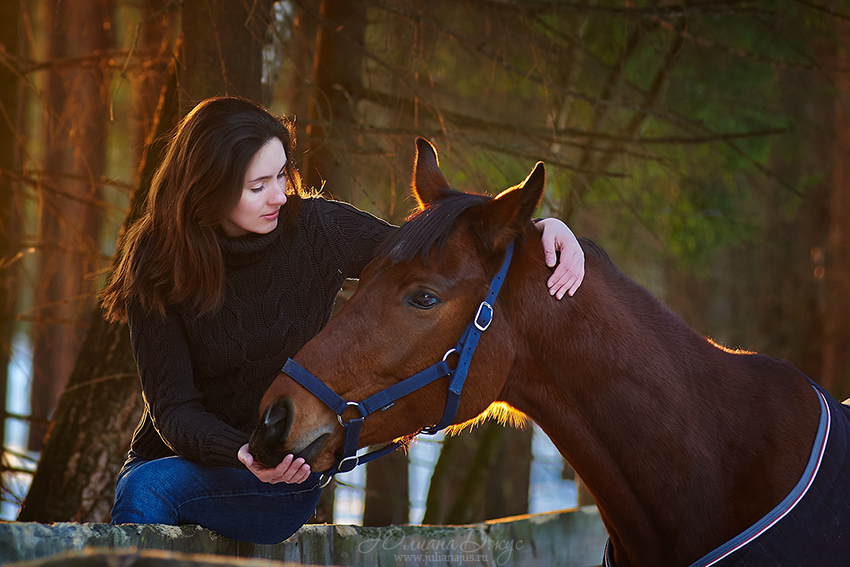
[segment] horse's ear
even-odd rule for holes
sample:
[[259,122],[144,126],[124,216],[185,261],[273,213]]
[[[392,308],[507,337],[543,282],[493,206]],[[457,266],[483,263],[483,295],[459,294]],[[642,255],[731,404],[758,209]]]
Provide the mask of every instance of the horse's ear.
[[439,167],[438,159],[436,150],[432,144],[420,136],[416,141],[416,153],[413,172],[412,192],[417,201],[418,208],[423,209],[431,202],[445,196],[449,186]]
[[530,220],[542,197],[545,186],[545,168],[542,162],[538,162],[523,182],[500,193],[496,198],[480,207],[478,223],[481,237],[485,239],[485,244],[490,244],[495,249],[505,246],[519,235]]

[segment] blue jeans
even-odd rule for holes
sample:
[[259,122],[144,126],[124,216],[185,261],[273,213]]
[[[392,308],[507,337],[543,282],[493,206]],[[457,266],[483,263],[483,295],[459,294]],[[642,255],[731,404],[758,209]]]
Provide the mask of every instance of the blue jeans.
[[112,524],[134,523],[139,524],[198,524],[228,538],[260,544],[273,544],[285,540],[307,522],[315,510],[321,490],[318,485],[318,476],[315,472],[301,484],[271,484],[260,481],[247,469],[202,466],[177,456],[162,458],[148,461],[131,452],[118,477],[112,517]]

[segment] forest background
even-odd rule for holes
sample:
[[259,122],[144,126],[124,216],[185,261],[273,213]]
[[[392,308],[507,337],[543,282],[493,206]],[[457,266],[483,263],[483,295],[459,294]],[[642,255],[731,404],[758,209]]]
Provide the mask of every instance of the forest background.
[[[538,159],[547,164],[547,186],[540,216],[555,216],[604,247],[623,271],[645,286],[700,332],[722,344],[786,358],[841,400],[850,394],[850,3],[843,1],[477,0],[0,0],[0,411],[0,440],[14,424],[29,424],[27,447],[5,446],[2,460],[3,500],[21,508],[20,520],[107,522],[115,479],[142,408],[126,327],[104,323],[93,298],[125,225],[139,216],[164,137],[195,102],[212,95],[244,95],[296,120],[299,144],[295,160],[308,185],[399,224],[414,206],[408,194],[415,136],[425,136],[439,146],[444,173],[457,189],[494,193],[522,180]],[[491,424],[444,442],[431,479],[424,522],[459,523],[526,512],[532,434]],[[369,465],[366,477],[364,525],[408,522],[408,456],[398,453]],[[29,404],[9,399],[10,360],[31,359]],[[316,521],[333,521],[333,490],[326,490]]]

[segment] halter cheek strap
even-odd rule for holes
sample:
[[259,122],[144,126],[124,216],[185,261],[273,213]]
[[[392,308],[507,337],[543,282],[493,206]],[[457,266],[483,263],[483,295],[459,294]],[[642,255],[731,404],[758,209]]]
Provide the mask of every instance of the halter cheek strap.
[[[395,442],[361,456],[357,456],[360,433],[365,418],[376,411],[385,411],[394,405],[397,400],[445,376],[449,376],[447,402],[442,416],[437,424],[423,428],[420,432],[431,435],[438,433],[453,422],[459,406],[461,394],[473,354],[481,335],[489,327],[493,317],[493,307],[509,268],[514,245],[511,241],[506,250],[506,255],[501,267],[491,282],[488,294],[480,304],[475,315],[465,329],[457,345],[445,353],[442,360],[407,378],[358,402],[344,400],[320,380],[292,359],[287,360],[282,370],[314,395],[337,414],[338,419],[344,430],[343,455],[320,479],[321,487],[326,486],[336,473],[351,471],[357,466],[374,460],[395,450],[402,444]],[[359,417],[344,421],[342,415],[350,406],[357,409]],[[449,368],[447,360],[452,354],[459,355],[456,368]]]

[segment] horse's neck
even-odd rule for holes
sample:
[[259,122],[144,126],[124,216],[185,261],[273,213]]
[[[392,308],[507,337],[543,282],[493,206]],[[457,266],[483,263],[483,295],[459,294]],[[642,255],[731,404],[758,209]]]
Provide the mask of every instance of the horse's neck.
[[644,556],[652,559],[644,564],[665,565],[656,559],[663,556],[681,523],[676,519],[686,509],[672,506],[666,491],[675,491],[681,480],[682,469],[696,468],[701,464],[684,462],[691,434],[687,429],[686,409],[677,399],[683,392],[665,388],[660,380],[640,382],[648,377],[638,372],[639,366],[650,367],[647,360],[635,361],[608,359],[612,351],[604,345],[590,346],[590,352],[584,353],[584,360],[572,355],[560,369],[549,367],[543,374],[546,385],[539,388],[529,385],[508,402],[527,414],[545,430],[593,496],[608,529],[614,548],[629,548],[638,544]]
[[[660,305],[642,304],[640,315],[614,310],[628,300],[610,295],[583,312],[566,304],[560,308],[570,312],[568,317],[553,318],[539,312],[534,324],[545,324],[561,351],[557,357],[537,341],[528,341],[516,367],[518,374],[534,366],[527,376],[513,376],[505,390],[505,401],[529,415],[544,429],[592,493],[609,530],[614,548],[639,565],[660,565],[688,563],[735,534],[772,507],[778,493],[794,485],[805,464],[807,435],[813,438],[816,420],[784,411],[783,405],[800,409],[801,386],[780,370],[769,407],[755,411],[750,406],[761,388],[743,358],[720,351],[685,326]],[[777,448],[790,453],[791,473],[761,480],[758,490],[740,479],[752,473],[749,467],[778,465]],[[762,446],[742,447],[747,431],[761,438]],[[805,433],[794,440],[794,446],[780,438],[796,428]],[[803,414],[817,412],[817,403],[812,395]],[[743,498],[753,502],[729,502]]]

